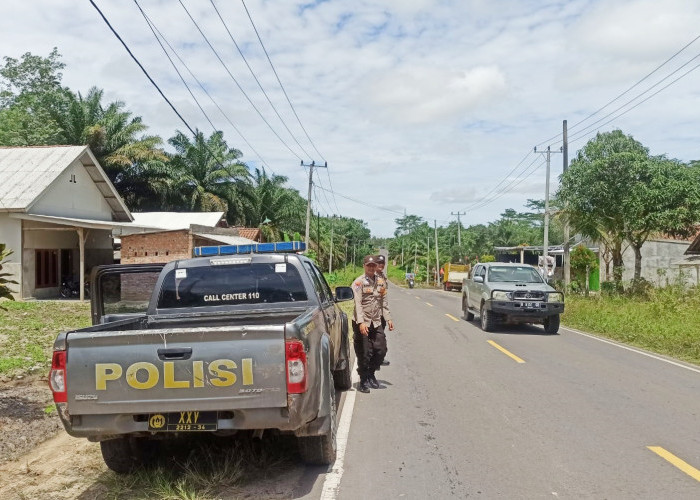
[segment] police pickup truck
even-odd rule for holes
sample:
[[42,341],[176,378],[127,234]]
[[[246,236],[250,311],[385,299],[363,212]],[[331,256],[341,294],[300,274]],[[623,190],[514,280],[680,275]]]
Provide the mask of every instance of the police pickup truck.
[[149,462],[163,440],[187,433],[204,432],[227,436],[244,429],[260,435],[266,428],[297,435],[301,457],[308,463],[330,464],[336,459],[336,391],[351,388],[347,317],[335,303],[354,297],[350,287],[337,287],[334,295],[317,266],[302,254],[280,252],[304,249],[303,242],[285,242],[252,245],[195,248],[195,258],[158,265],[126,265],[100,266],[92,272],[92,327],[60,333],[55,340],[49,381],[62,423],[70,435],[100,442],[103,459],[109,468],[123,474]]
[[528,323],[543,324],[545,332],[549,334],[557,334],[560,324],[560,314],[564,312],[564,295],[547,284],[536,269],[530,265],[492,262],[476,264],[470,277],[464,279],[462,289],[462,311],[467,322],[474,319],[475,314],[479,314],[481,327],[485,331],[493,331],[498,324],[507,324]]

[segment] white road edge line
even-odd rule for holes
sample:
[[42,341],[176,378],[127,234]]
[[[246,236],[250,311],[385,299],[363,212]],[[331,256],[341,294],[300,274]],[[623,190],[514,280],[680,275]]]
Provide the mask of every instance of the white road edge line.
[[612,345],[632,352],[658,360],[669,364],[695,372],[700,374],[700,369],[689,366],[663,358],[664,357],[659,356],[634,348],[606,339],[571,328],[567,327],[563,327],[561,328],[580,335]]
[[353,387],[345,393],[345,400],[341,417],[339,422],[336,436],[337,448],[336,459],[333,465],[329,466],[324,482],[320,499],[323,500],[336,500],[344,470],[344,460],[349,431],[353,413],[356,394],[355,386],[359,381],[359,376],[357,373],[357,361],[353,363],[351,380]]

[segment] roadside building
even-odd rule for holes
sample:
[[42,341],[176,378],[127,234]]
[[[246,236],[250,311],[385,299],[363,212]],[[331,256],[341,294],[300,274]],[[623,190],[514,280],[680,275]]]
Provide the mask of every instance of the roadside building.
[[14,285],[15,298],[57,298],[62,278],[71,277],[82,285],[91,266],[113,262],[112,230],[132,221],[133,217],[88,146],[48,146],[44,147],[0,147],[0,241],[14,252],[4,268],[19,285]]

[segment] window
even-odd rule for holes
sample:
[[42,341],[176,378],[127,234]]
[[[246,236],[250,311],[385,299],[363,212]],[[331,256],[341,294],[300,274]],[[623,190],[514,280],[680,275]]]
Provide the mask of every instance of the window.
[[315,271],[315,266],[308,262],[305,262],[306,267],[308,268],[308,272],[312,280],[317,295],[322,302],[328,302],[328,297],[326,297],[319,278],[317,273]]
[[58,250],[52,249],[35,250],[35,287],[39,288],[58,287]]
[[163,281],[158,302],[158,308],[175,308],[293,302],[308,300],[305,288],[298,270],[290,263],[278,263],[264,264],[240,264],[223,266],[183,268],[171,270]]

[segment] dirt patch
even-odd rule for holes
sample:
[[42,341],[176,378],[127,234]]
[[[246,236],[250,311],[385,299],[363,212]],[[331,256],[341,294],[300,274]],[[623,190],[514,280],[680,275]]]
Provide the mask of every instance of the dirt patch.
[[45,378],[33,377],[0,383],[0,427],[3,431],[0,435],[0,464],[20,456],[37,445],[52,437],[63,428],[55,410],[51,411],[53,400]]
[[[0,382],[0,428],[4,431],[0,435],[0,499],[19,500],[38,498],[53,500],[108,498],[174,498],[159,492],[145,495],[139,486],[152,484],[141,476],[120,476],[107,469],[102,458],[99,444],[69,436],[65,431],[55,411],[50,413],[44,411],[54,403],[45,378],[35,378]],[[237,445],[241,451],[249,451],[252,446],[260,462],[243,466],[243,481],[239,484],[217,488],[214,496],[197,494],[194,498],[280,499],[298,497],[310,492],[318,478],[325,472],[325,468],[308,468],[301,464],[292,440],[265,439],[261,444]],[[209,450],[199,461],[204,462],[212,456],[211,447],[203,447]],[[225,451],[218,451],[213,456],[225,455]],[[274,457],[266,464],[264,456]],[[177,486],[177,480],[171,478],[173,487]],[[223,441],[216,447],[226,446]],[[185,458],[178,458],[177,462],[183,462]]]

